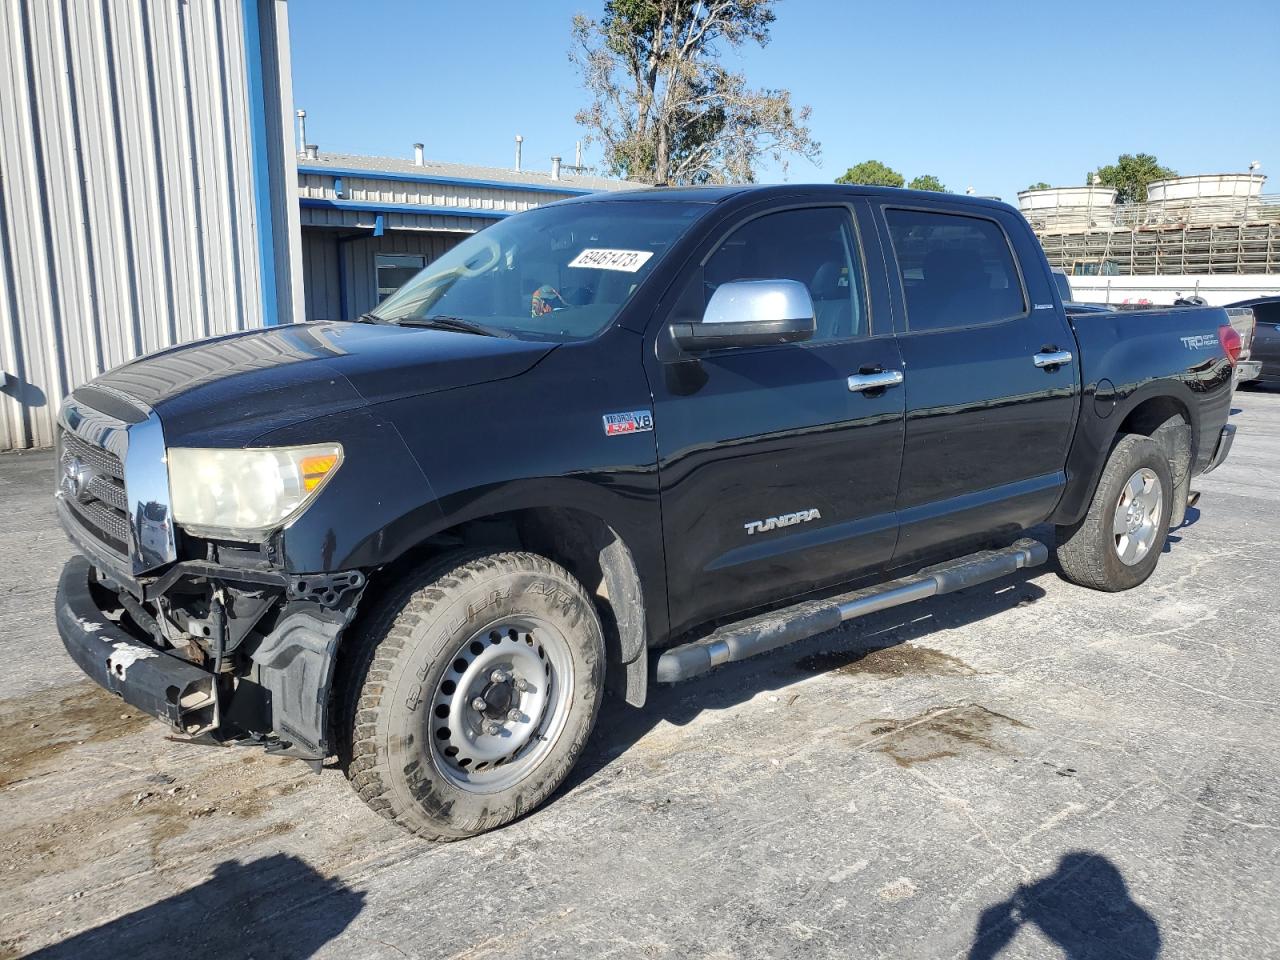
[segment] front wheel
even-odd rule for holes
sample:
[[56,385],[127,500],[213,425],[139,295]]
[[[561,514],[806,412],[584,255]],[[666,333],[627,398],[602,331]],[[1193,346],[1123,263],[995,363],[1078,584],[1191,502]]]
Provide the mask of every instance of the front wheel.
[[421,570],[380,605],[361,632],[362,652],[356,676],[348,678],[348,775],[356,791],[377,811],[427,839],[458,839],[498,827],[537,807],[566,778],[591,732],[600,705],[605,659],[603,633],[591,599],[573,577],[548,559],[526,552],[448,558]]
[[1085,518],[1073,525],[1057,527],[1057,557],[1062,575],[1071,582],[1103,591],[1121,591],[1140,585],[1152,574],[1165,544],[1173,502],[1174,487],[1170,465],[1159,444],[1144,435],[1126,435],[1113,448]]

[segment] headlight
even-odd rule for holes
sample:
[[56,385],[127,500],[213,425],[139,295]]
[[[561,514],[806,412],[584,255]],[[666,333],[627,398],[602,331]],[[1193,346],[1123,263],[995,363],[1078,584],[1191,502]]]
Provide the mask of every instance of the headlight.
[[243,449],[173,448],[167,452],[173,520],[194,535],[249,541],[262,539],[265,534],[302,512],[342,463],[342,447],[338,444],[319,444],[299,447]]

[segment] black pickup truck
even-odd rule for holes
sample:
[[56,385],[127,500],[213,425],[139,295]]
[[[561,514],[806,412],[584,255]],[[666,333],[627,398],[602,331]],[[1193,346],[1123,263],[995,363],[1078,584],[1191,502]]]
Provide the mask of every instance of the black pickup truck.
[[123,366],[77,389],[61,409],[56,510],[80,553],[64,567],[56,615],[65,648],[91,678],[192,739],[253,745],[314,764],[336,754],[358,793],[382,814],[425,837],[458,838],[500,825],[539,805],[564,778],[585,744],[606,690],[642,706],[649,681],[673,682],[829,629],[853,616],[965,587],[1047,561],[1046,547],[1019,534],[1046,521],[1057,526],[1057,565],[1068,580],[1105,591],[1136,587],[1150,576],[1189,499],[1191,479],[1222,462],[1234,438],[1228,419],[1239,339],[1222,310],[1209,308],[1071,314],[1029,227],[1011,206],[975,198],[872,188],[775,186],[647,190],[560,202],[511,217],[460,243],[358,322],[287,325],[181,346]]

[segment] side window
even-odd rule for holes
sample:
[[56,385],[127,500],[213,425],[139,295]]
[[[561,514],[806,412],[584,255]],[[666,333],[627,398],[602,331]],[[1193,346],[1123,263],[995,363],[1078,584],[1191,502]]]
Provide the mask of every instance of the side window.
[[1271,302],[1262,304],[1256,304],[1252,307],[1255,318],[1255,325],[1265,324],[1280,325],[1280,302]]
[[850,212],[844,208],[811,208],[779,212],[753,219],[732,233],[715,251],[693,282],[702,284],[702,296],[693,298],[701,311],[718,285],[729,281],[755,279],[791,279],[807,285],[815,307],[816,341],[865,336],[868,332],[865,285],[860,254]]
[[979,217],[888,208],[885,212],[906,299],[908,330],[913,331],[946,329],[993,322],[1023,315],[1028,310],[1008,239],[995,221]]

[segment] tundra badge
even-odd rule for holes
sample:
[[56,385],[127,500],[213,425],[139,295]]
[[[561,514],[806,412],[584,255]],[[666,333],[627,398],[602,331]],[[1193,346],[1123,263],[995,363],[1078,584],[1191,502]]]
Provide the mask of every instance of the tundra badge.
[[748,535],[771,531],[775,529],[821,518],[819,510],[815,508],[807,509],[761,520],[751,521],[743,525]]

